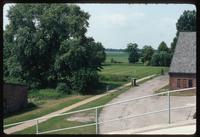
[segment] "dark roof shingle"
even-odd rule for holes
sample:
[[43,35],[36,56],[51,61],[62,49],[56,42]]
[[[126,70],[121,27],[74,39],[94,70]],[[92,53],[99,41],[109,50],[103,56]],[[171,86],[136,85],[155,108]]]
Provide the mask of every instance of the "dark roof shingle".
[[176,46],[175,50],[170,67],[169,73],[196,73],[196,32],[180,32],[179,35]]

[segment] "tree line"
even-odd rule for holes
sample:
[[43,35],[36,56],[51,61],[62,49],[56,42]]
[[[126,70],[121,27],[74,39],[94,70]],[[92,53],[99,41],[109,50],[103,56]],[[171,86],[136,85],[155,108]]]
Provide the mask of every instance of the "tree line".
[[146,65],[159,66],[170,66],[171,60],[173,56],[176,45],[179,32],[188,31],[186,32],[192,31],[196,31],[196,12],[195,10],[189,11],[190,10],[185,10],[181,16],[179,18],[176,24],[176,28],[177,30],[176,35],[171,44],[171,45],[170,49],[164,41],[161,42],[156,50],[151,47],[153,46],[147,45],[146,45],[140,50],[138,47],[137,43],[129,43],[127,46],[126,50],[129,54],[129,55],[128,59],[129,63],[136,63],[140,61]]

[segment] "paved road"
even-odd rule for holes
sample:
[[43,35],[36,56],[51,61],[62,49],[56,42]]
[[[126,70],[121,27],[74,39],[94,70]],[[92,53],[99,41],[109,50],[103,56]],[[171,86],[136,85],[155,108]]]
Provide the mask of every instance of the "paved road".
[[[116,106],[105,107],[102,111],[99,118],[99,122],[104,121],[111,120],[109,119],[119,118],[131,115],[136,115],[167,108],[168,106],[168,100],[167,96],[154,96],[156,97],[152,97],[140,100],[133,101],[125,104],[116,105]],[[134,129],[157,124],[166,123],[168,122],[168,112],[162,112],[160,113],[154,114],[146,116],[129,119],[113,122],[102,124],[99,127],[99,132],[102,134],[106,134],[106,133],[118,130],[122,130],[131,128]],[[163,75],[165,76],[160,76],[148,81],[141,85],[136,87],[132,88],[126,92],[120,95],[109,103],[117,102],[123,100],[125,100],[138,97],[152,94],[155,90],[160,88],[167,84],[169,80],[168,75]],[[196,96],[190,96],[186,97],[180,96],[171,96],[171,107],[176,107],[186,105],[195,104],[196,100]],[[173,111],[171,111],[171,121],[174,122],[192,118],[190,116],[194,113],[195,109],[188,108],[190,109],[185,109]]]

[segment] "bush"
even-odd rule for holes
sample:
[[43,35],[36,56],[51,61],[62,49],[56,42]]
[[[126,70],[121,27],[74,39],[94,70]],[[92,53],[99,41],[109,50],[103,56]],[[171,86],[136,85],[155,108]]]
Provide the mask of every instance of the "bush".
[[63,94],[58,92],[54,89],[31,89],[33,90],[29,90],[28,95],[29,99],[32,98],[37,99],[35,100],[46,99],[52,99],[61,98],[59,97],[63,96]]
[[67,85],[66,83],[58,83],[56,89],[57,92],[70,94],[71,93],[70,89]]

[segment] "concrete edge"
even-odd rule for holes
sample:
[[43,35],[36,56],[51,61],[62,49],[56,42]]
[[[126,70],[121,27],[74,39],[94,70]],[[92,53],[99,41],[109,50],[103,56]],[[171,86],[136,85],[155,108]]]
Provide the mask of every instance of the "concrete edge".
[[193,125],[196,124],[196,119],[192,119],[192,120],[183,121],[175,123],[167,124],[161,124],[149,126],[141,128],[135,129],[130,129],[118,131],[115,131],[107,133],[108,134],[123,134],[123,131],[126,135],[127,133],[127,132],[135,134],[142,134],[142,132],[146,132],[158,130],[165,129],[169,128],[178,127],[189,125]]

